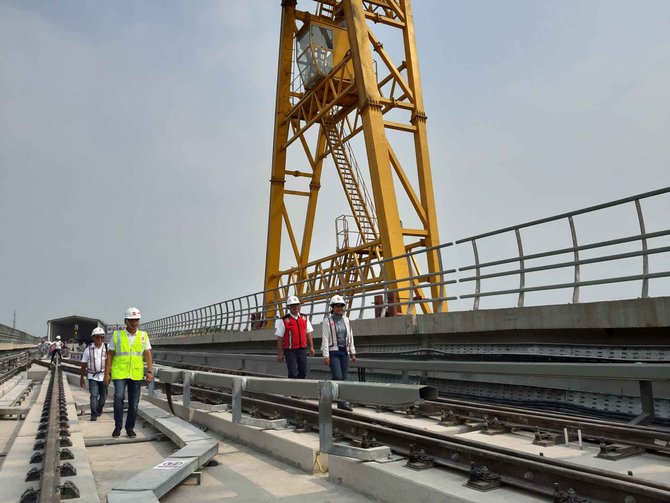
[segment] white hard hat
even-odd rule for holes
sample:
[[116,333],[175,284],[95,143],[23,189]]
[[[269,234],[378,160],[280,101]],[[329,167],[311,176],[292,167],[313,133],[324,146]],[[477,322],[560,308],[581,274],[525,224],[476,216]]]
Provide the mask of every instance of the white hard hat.
[[286,303],[288,307],[289,306],[299,304],[301,303],[298,297],[296,296],[289,296]]
[[92,332],[92,337],[99,335],[105,335],[105,330],[99,327],[96,327]]
[[56,339],[56,340],[60,340],[61,338],[61,336],[57,336]]
[[345,305],[345,302],[342,296],[340,295],[334,295],[330,300],[330,306],[332,306],[338,304]]
[[141,319],[141,314],[138,308],[134,307],[131,307],[126,310],[124,319]]

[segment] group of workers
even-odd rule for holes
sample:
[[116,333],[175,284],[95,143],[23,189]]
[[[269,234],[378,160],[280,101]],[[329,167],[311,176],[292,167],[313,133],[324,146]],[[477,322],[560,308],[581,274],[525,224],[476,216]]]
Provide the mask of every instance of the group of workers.
[[141,383],[144,379],[150,384],[153,380],[151,346],[147,332],[139,330],[141,312],[135,307],[126,309],[124,321],[126,329],[114,331],[110,343],[105,343],[105,331],[101,328],[97,328],[92,331],[93,342],[83,351],[80,370],[80,386],[84,387],[87,380],[89,389],[91,421],[95,421],[102,413],[107,395],[108,386],[111,382],[114,387],[114,418],[115,426],[111,437],[119,437],[123,427],[124,402],[126,393],[128,397],[128,410],[125,423],[127,437],[133,438],[137,436],[134,430],[139,404]]
[[[309,319],[304,315],[300,313],[300,300],[295,296],[290,296],[287,300],[288,313],[279,320],[276,327],[277,345],[277,358],[279,362],[286,361],[289,378],[298,379],[305,379],[307,375],[307,354],[314,356],[313,328]],[[349,318],[344,314],[345,302],[341,295],[335,295],[330,300],[330,311],[323,320],[322,327],[321,352],[325,365],[329,366],[332,380],[339,381],[346,380],[350,358],[355,364],[356,360],[356,353],[353,334]],[[338,408],[351,411],[352,407],[348,402],[338,401]]]
[[[92,343],[85,348],[82,354],[80,372],[80,385],[83,389],[88,382],[90,398],[90,420],[95,421],[102,414],[110,382],[114,385],[114,429],[111,437],[119,437],[124,426],[129,438],[137,437],[134,429],[136,421],[140,396],[140,389],[143,379],[150,384],[153,380],[151,346],[147,332],[139,330],[141,315],[139,309],[132,307],[126,310],[124,318],[126,329],[114,331],[109,343],[105,343],[105,330],[96,327],[92,332]],[[308,318],[300,312],[300,301],[295,295],[287,299],[288,313],[279,320],[276,327],[278,362],[286,362],[289,378],[306,379],[308,371],[307,355],[314,356],[313,328]],[[321,350],[324,362],[330,368],[332,380],[346,380],[349,360],[356,362],[356,353],[353,334],[348,317],[344,314],[345,302],[341,295],[335,295],[330,300],[330,312],[323,320]],[[124,402],[127,391],[128,410],[125,423],[123,424]],[[353,410],[348,402],[340,401],[337,406],[341,409]],[[59,335],[55,344],[61,343]],[[60,355],[60,344],[57,351]]]

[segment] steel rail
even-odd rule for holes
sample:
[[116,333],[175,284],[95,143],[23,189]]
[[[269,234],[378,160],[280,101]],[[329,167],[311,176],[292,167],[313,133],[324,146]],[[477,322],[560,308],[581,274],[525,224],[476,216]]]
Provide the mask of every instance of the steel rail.
[[45,447],[43,459],[43,466],[40,480],[39,503],[53,503],[61,501],[60,490],[60,470],[59,465],[60,461],[59,442],[59,396],[62,386],[62,372],[58,364],[51,373],[50,388],[48,398],[49,401],[47,433],[45,441]]
[[0,366],[6,366],[6,371],[0,377],[0,385],[23,370],[31,363],[29,350],[25,350],[21,352],[4,358],[0,360]]
[[450,412],[462,419],[475,420],[497,419],[506,423],[506,427],[534,430],[538,428],[542,431],[551,431],[563,434],[564,427],[572,431],[580,430],[584,439],[592,439],[597,441],[601,439],[622,443],[627,445],[634,444],[647,450],[670,454],[670,429],[633,425],[619,425],[595,419],[558,414],[544,413],[533,411],[524,411],[493,405],[491,406],[471,403],[469,404],[445,399],[427,401],[417,406],[418,411],[427,416]]
[[[657,503],[661,501],[670,501],[670,486],[649,480],[641,480],[631,476],[583,466],[504,448],[492,446],[466,439],[452,437],[414,427],[393,423],[377,418],[362,418],[354,412],[334,411],[333,426],[339,434],[351,440],[360,441],[365,433],[402,455],[409,455],[412,445],[415,451],[421,449],[437,464],[469,474],[473,466],[479,468],[486,466],[491,471],[497,473],[504,484],[547,496],[556,495],[556,483],[563,489],[573,489],[581,497],[591,498],[591,503],[610,503],[631,496],[636,503]],[[243,397],[243,407],[247,410],[259,411],[269,416],[278,414],[301,421],[305,420],[318,430],[318,405],[288,398],[265,394],[262,399],[254,397]],[[230,400],[231,394],[191,387],[191,394]],[[173,384],[173,388],[180,388]]]
[[[427,416],[439,414],[443,411],[447,412],[451,411],[458,415],[479,414],[470,418],[483,420],[487,416],[514,423],[507,426],[528,429],[539,428],[543,431],[551,431],[562,432],[564,427],[582,431],[583,439],[604,440],[612,442],[620,442],[628,445],[632,443],[647,450],[670,454],[670,429],[657,427],[615,423],[591,418],[566,415],[527,409],[511,408],[493,404],[483,404],[461,400],[438,398],[440,399],[427,401],[417,406],[418,411]],[[188,365],[188,369],[228,374],[262,377],[278,377],[273,375],[249,372],[248,371],[213,368],[201,365]],[[174,367],[175,363],[165,362]],[[72,371],[79,371],[74,366]]]

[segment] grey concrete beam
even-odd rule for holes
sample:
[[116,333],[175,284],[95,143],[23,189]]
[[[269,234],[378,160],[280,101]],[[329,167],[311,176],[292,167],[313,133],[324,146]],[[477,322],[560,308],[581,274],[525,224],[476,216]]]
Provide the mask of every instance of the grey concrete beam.
[[159,499],[155,496],[154,492],[150,490],[138,491],[134,491],[112,490],[106,495],[106,503],[158,503]]
[[394,406],[415,404],[425,400],[432,400],[438,398],[438,393],[436,388],[431,386],[395,384],[385,383],[361,383],[341,381],[336,381],[337,399],[359,403],[363,403],[373,405]]
[[366,368],[375,369],[429,371],[435,371],[466,374],[480,374],[565,377],[631,380],[651,380],[655,381],[670,380],[670,366],[666,363],[657,364],[645,363],[566,363],[554,362],[550,363],[542,362],[464,362],[442,361],[412,361],[360,359],[357,364]]
[[[453,335],[510,333],[528,333],[537,341],[538,333],[556,331],[566,336],[566,331],[603,330],[604,344],[608,336],[606,331],[635,329],[646,331],[670,327],[670,297],[651,298],[588,303],[462,311],[424,315],[352,320],[352,328],[357,337],[386,337],[416,335]],[[275,341],[274,328],[253,331],[181,336],[156,339],[152,343],[157,350],[164,346],[220,344],[235,346],[246,343]],[[670,333],[665,331],[655,343],[660,344],[670,343]],[[313,319],[315,339],[320,339],[320,319]],[[489,337],[490,342],[497,342]]]
[[145,491],[150,490],[158,498],[160,498],[183,481],[194,471],[199,467],[199,457],[179,458],[167,457],[160,464],[150,469],[144,470],[124,483],[120,486],[114,488],[114,491]]

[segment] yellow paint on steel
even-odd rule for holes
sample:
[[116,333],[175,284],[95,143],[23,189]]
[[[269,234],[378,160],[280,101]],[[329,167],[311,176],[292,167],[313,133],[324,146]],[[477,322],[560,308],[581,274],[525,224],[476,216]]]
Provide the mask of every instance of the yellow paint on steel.
[[[383,257],[394,257],[402,255],[405,251],[402,230],[388,152],[388,146],[384,128],[384,122],[379,101],[379,93],[369,40],[367,24],[361,0],[344,1],[344,11],[349,33],[349,38],[358,94],[358,105],[361,112],[368,164],[377,214]],[[400,289],[407,288],[407,282],[401,280],[409,275],[405,258],[386,263],[387,281],[400,282],[390,287]],[[399,294],[399,302],[407,301],[408,290],[401,290]]]
[[[323,153],[326,146],[326,141],[325,132],[321,126],[317,142],[315,156],[308,155],[310,164],[313,168],[313,174],[310,186],[309,200],[307,206],[301,247],[300,258],[298,262],[298,266],[301,272],[300,279],[305,281],[306,277],[306,271],[305,267],[309,260],[309,253],[313,234],[318,197],[323,163],[324,158]],[[302,282],[296,292],[298,295],[302,295],[304,291],[303,287],[306,283]],[[303,146],[309,154],[309,149],[305,145]],[[301,140],[305,141],[303,137]]]
[[[421,288],[430,286],[432,299],[442,296],[439,252],[427,252],[427,272],[419,274],[417,260],[404,258],[385,262],[385,273],[373,261],[403,255],[406,251],[439,245],[439,238],[427,137],[426,120],[419,72],[411,0],[348,0],[320,2],[316,15],[295,10],[296,1],[283,0],[278,72],[265,279],[265,289],[278,289],[267,294],[266,303],[281,302],[292,290],[299,294],[306,293],[318,298],[328,296],[334,291],[346,291],[352,294],[373,289],[382,281],[397,281],[388,288],[400,288],[400,303],[412,296],[423,312],[446,310],[446,302],[426,303]],[[363,132],[376,215],[368,213],[371,220],[376,217],[378,234],[370,234],[370,242],[347,248],[322,259],[310,259],[310,253],[324,157],[334,157],[334,163],[348,161],[348,156],[342,154],[342,147],[359,132]],[[308,88],[292,89],[291,74],[296,36],[309,34],[310,25],[332,30],[334,40],[332,70],[318,79],[311,78]],[[418,185],[414,188],[386,136],[386,128],[413,136]],[[404,56],[397,66],[370,27],[368,21],[402,31]],[[300,250],[290,224],[286,203],[286,196],[308,196]],[[394,174],[418,217],[420,228],[403,228],[394,183]],[[287,151],[301,145],[312,173],[299,166],[293,171],[286,171]],[[298,263],[284,270],[280,268],[282,234],[286,231]],[[298,178],[310,178],[309,190],[284,189],[286,174]],[[384,115],[393,110],[410,111],[411,119],[407,123],[384,120]],[[355,216],[361,203],[346,190],[353,190],[342,184]],[[319,127],[316,147],[312,150],[306,135],[315,126]],[[381,60],[379,79],[372,59],[373,50]],[[363,213],[359,212],[356,222],[361,232],[369,227],[361,224]],[[270,319],[275,312],[270,308],[268,312]],[[285,215],[286,229],[281,226]]]
[[[295,0],[285,0],[282,4],[281,31],[278,64],[274,134],[268,225],[265,274],[265,291],[276,288],[279,283],[279,274],[283,215],[284,207],[284,191],[286,160],[286,150],[281,148],[289,134],[289,123],[284,119],[291,108],[290,98],[291,86],[291,76],[293,49],[293,35],[295,27]],[[264,301],[268,305],[272,305],[274,298],[269,293]],[[274,317],[274,312],[270,309],[266,316],[270,319]]]
[[[428,233],[425,239],[425,246],[428,248],[440,245],[430,159],[428,145],[426,122],[416,46],[411,0],[400,0],[400,6],[405,15],[405,21],[406,27],[403,31],[403,37],[409,86],[414,94],[415,109],[413,113],[412,123],[416,128],[414,135],[414,140],[419,189],[422,203],[427,219],[425,226]],[[440,267],[437,251],[428,252],[428,265],[430,272],[440,272]],[[439,297],[440,288],[434,285],[431,289],[433,298]],[[447,311],[447,303],[435,303],[435,309],[441,306],[443,311]],[[432,282],[436,282],[438,278],[433,276]]]

